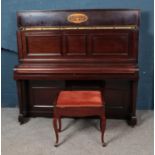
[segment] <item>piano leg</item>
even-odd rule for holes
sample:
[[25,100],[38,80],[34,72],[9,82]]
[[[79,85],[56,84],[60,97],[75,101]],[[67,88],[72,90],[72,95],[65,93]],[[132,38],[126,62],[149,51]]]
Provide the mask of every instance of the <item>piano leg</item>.
[[28,118],[23,115],[24,114],[19,114],[18,119],[18,120],[21,125],[28,121]]
[[136,106],[137,92],[138,82],[136,79],[135,81],[131,81],[131,98],[130,111],[130,115],[128,120],[128,124],[133,127],[137,124],[136,111]]
[[20,80],[18,80],[17,83],[18,99],[19,101],[19,113],[20,113],[18,117],[18,122],[19,120],[20,124],[23,124],[28,121],[27,112],[27,108],[26,103],[28,98],[26,94],[27,94],[27,88],[26,81]]
[[133,127],[137,124],[137,120],[136,116],[131,116],[128,121],[128,124],[132,127]]

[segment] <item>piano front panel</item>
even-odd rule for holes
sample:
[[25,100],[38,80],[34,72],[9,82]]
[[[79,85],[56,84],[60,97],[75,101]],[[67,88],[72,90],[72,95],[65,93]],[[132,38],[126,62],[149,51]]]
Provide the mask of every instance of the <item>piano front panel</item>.
[[106,34],[102,33],[104,34],[96,34],[95,36],[95,34],[91,36],[92,47],[91,48],[92,55],[109,56],[120,56],[118,57],[124,56],[128,56],[129,50],[129,43],[128,34],[114,34],[106,33],[108,34],[104,33]]
[[56,96],[60,90],[64,88],[64,82],[60,81],[52,80],[54,81],[30,81],[28,82],[28,86],[29,90],[28,97],[30,100],[28,104],[29,104],[29,112],[33,115],[38,115],[42,114],[46,115],[47,113],[50,114],[53,110],[53,103]]
[[125,80],[106,80],[104,95],[106,102],[106,108],[107,114],[111,117],[117,118],[118,117],[127,117],[127,113],[129,113],[129,106],[131,101],[130,94],[130,86],[129,81]]
[[42,63],[47,61],[52,63],[54,62],[58,63],[63,62],[71,62],[76,63],[77,61],[82,63],[89,62],[114,62],[112,63],[119,62],[124,62],[128,63],[135,62],[137,58],[136,52],[137,46],[135,43],[136,39],[135,34],[133,30],[86,30],[75,30],[68,30],[64,31],[55,30],[51,31],[22,31],[22,45],[23,45],[21,61],[32,62],[36,61]]
[[[51,116],[53,111],[53,103],[55,98],[57,94],[60,90],[64,89],[65,85],[64,81],[50,81],[46,80],[48,81],[29,81],[28,85],[29,89],[29,94],[28,98],[30,99],[29,103],[29,111],[30,115],[38,116],[42,115],[47,116]],[[109,118],[113,117],[114,118],[126,118],[129,111],[130,97],[130,88],[129,81],[123,80],[104,80],[106,81],[102,81],[105,83],[105,87],[104,96],[106,103],[106,109],[107,117]],[[97,86],[99,86],[99,81],[94,81],[91,83],[92,81],[84,81],[84,79],[81,83],[81,81],[66,81],[67,83],[67,89],[80,90],[97,89]]]
[[60,32],[46,32],[37,31],[33,32],[24,32],[22,33],[23,49],[23,55],[22,59],[39,59],[43,57],[45,58],[43,59],[50,57],[57,56],[61,56],[63,51],[62,40],[62,36]]
[[65,55],[69,56],[73,55],[77,56],[82,55],[87,55],[87,36],[82,34],[73,34],[71,35],[65,35],[65,48],[64,46],[65,50]]

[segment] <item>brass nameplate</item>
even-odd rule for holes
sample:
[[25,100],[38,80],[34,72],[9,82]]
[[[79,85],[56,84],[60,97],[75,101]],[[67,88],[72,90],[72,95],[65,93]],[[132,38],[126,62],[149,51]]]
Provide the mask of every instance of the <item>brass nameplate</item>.
[[88,20],[88,16],[84,14],[80,13],[74,13],[70,15],[67,17],[67,20],[72,23],[76,23],[77,24],[82,23]]

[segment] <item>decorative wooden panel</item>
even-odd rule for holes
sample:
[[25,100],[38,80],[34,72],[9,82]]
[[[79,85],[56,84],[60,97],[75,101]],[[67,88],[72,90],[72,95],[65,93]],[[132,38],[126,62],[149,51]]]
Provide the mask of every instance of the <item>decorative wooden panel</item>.
[[50,114],[52,111],[53,107],[53,103],[55,98],[57,94],[60,90],[63,87],[61,82],[53,81],[30,81],[29,86],[30,103],[30,111],[36,113],[40,111],[47,111],[45,112],[51,111]]
[[73,63],[79,62],[83,63],[90,62],[114,62],[112,63],[119,62],[134,62],[137,58],[135,51],[137,50],[137,46],[134,42],[136,38],[134,31],[124,30],[86,30],[88,31],[80,30],[75,31],[73,30],[68,30],[63,31],[55,30],[51,31],[32,31],[22,32],[22,51],[20,55],[20,60],[29,62],[33,61],[40,62],[54,62],[58,63],[63,62],[75,62]]
[[58,56],[62,55],[63,48],[62,43],[62,37],[61,33],[57,32],[53,32],[45,31],[43,32],[37,31],[33,32],[28,32],[22,33],[23,49],[23,58],[30,58],[37,59],[41,57],[49,58],[47,57],[51,56]]
[[61,36],[57,36],[59,35],[55,36],[30,36],[26,38],[27,42],[28,55],[39,55],[37,54],[44,55],[60,55],[60,53],[62,50],[60,44],[61,46]]
[[129,47],[128,34],[124,33],[126,34],[120,34],[105,33],[101,34],[97,34],[91,35],[91,53],[92,55],[96,55],[113,56],[128,56],[129,51]]
[[87,49],[87,39],[86,35],[65,35],[66,50],[65,54],[66,52],[66,55],[86,55]]
[[37,110],[41,111],[39,110],[44,111],[50,109],[52,110],[53,106],[53,102],[54,98],[56,95],[58,91],[58,89],[53,87],[46,87],[42,88],[38,87],[32,87],[32,92],[31,90],[32,94],[31,94],[32,96],[31,105],[30,109],[32,110],[39,111]]
[[[129,111],[130,99],[130,85],[129,81],[121,80],[115,80],[95,81],[88,81],[84,80],[82,81],[66,81],[66,88],[70,90],[85,90],[92,89],[90,90],[98,89],[103,84],[105,84],[104,95],[104,96],[106,103],[106,111],[107,117],[122,118],[126,118]],[[64,89],[64,82],[56,81],[31,81],[29,84],[29,96],[30,94],[29,110],[32,115],[36,115],[43,114],[47,116],[51,116],[52,115],[53,107],[53,102],[56,95],[60,90]]]
[[129,81],[121,80],[107,80],[105,86],[105,88],[104,95],[106,103],[106,111],[108,116],[113,117],[127,117],[127,113],[129,112],[130,96],[130,85]]

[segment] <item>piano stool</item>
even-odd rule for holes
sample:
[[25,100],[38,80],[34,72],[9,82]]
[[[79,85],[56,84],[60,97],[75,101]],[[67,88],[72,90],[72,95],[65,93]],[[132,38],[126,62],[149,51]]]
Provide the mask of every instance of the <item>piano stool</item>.
[[87,91],[81,90],[71,90],[73,91],[63,90],[65,91],[60,91],[55,101],[54,111],[53,120],[53,125],[56,137],[56,141],[55,146],[58,146],[59,140],[59,136],[58,134],[61,130],[61,119],[63,116],[68,117],[82,117],[95,116],[99,116],[100,118],[100,123],[101,137],[101,141],[103,146],[106,146],[106,143],[104,141],[104,134],[106,125],[105,108],[105,104],[103,96],[101,91],[95,90],[85,90]]

